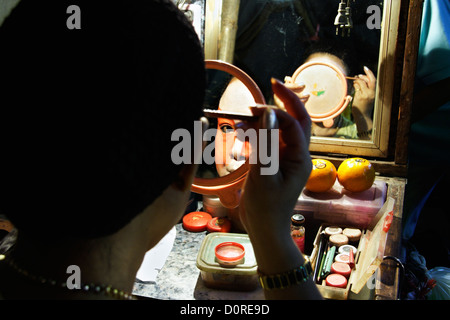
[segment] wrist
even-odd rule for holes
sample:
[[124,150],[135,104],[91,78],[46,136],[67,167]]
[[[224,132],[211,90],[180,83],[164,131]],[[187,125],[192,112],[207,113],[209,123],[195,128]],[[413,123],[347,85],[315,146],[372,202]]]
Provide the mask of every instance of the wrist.
[[309,259],[302,264],[302,265],[290,270],[286,272],[275,274],[269,275],[258,272],[259,276],[260,283],[263,289],[268,290],[289,288],[289,287],[303,283],[309,280],[313,272]]
[[359,137],[364,136],[371,136],[373,126],[373,122],[371,114],[361,112],[358,108],[354,108],[353,107],[352,112],[353,119],[356,125]]
[[372,117],[371,112],[364,112],[362,111],[358,108],[353,108],[352,111],[352,115],[355,122],[362,121],[366,122],[367,121],[372,119]]
[[371,139],[372,135],[372,129],[364,131],[358,131],[357,134],[359,139]]
[[282,235],[267,234],[266,236],[256,237],[249,234],[252,244],[259,271],[263,274],[269,275],[283,273],[300,266],[304,264],[305,260],[302,254],[292,239],[288,230],[287,235],[288,236]]

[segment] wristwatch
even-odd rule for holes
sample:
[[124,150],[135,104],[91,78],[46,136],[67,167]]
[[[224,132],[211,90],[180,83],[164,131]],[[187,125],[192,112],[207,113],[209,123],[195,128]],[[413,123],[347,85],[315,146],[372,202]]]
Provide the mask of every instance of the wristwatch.
[[299,267],[284,273],[272,275],[264,275],[258,271],[260,283],[263,289],[267,290],[278,289],[284,289],[290,286],[294,285],[299,284],[306,281],[313,273],[311,265],[309,261],[306,261],[303,265]]

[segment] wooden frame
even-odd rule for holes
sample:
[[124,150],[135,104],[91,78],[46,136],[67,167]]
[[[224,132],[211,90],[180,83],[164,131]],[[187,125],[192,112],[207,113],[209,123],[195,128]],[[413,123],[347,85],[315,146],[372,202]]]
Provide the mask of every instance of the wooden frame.
[[395,149],[395,163],[403,164],[407,164],[407,148],[413,97],[413,91],[415,79],[421,26],[423,4],[424,0],[410,0],[405,2],[409,2],[409,6],[405,10],[405,14],[407,23],[404,36],[405,41],[402,63],[402,73],[400,91],[398,98],[398,122],[396,136],[397,143]]
[[395,61],[394,59],[397,43],[401,2],[390,0],[385,0],[384,4],[383,21],[383,25],[380,44],[379,59],[378,71],[379,77],[377,82],[376,97],[374,111],[374,125],[373,129],[372,140],[355,140],[320,137],[311,137],[310,151],[328,154],[357,155],[360,156],[386,158],[388,157],[388,149],[392,103],[394,83],[394,71]]
[[[393,87],[391,101],[391,111],[389,127],[389,136],[387,154],[385,159],[376,158],[372,160],[376,171],[385,176],[398,177],[407,177],[407,161],[408,139],[410,127],[410,118],[412,107],[414,85],[422,16],[423,0],[401,0],[398,21],[398,30],[395,41],[396,45],[393,57],[389,56],[394,66],[394,73],[393,78],[390,82]],[[343,161],[342,152],[337,152],[336,154],[330,155],[311,155],[315,157],[325,158],[333,162],[337,166]]]
[[205,59],[210,60],[214,60],[218,59],[219,38],[221,22],[222,4],[222,0],[206,0],[205,7],[205,33],[204,51]]

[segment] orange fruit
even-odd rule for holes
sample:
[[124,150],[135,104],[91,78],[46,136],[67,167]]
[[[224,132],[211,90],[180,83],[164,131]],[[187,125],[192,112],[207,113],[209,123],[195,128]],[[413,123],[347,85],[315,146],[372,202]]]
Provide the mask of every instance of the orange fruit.
[[312,192],[325,192],[331,189],[335,183],[337,175],[337,172],[335,167],[330,161],[322,159],[312,159],[312,170],[310,175],[305,186],[306,189]]
[[343,161],[340,165],[337,172],[338,180],[343,187],[347,190],[354,192],[361,192],[369,189],[373,185],[375,178],[375,170],[372,164],[368,160],[361,158],[355,157],[357,158],[350,158]]

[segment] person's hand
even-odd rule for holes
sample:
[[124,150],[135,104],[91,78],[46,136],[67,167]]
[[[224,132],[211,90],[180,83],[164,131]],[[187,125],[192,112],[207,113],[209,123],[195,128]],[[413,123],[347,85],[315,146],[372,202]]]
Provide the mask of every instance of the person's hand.
[[355,90],[355,93],[353,101],[352,108],[357,108],[362,115],[371,117],[374,105],[376,85],[376,78],[372,71],[369,68],[365,67],[364,68],[365,75],[361,74],[357,76],[357,79],[353,82]]
[[[268,225],[273,233],[286,232],[286,221],[289,223],[293,208],[309,176],[312,165],[309,150],[309,144],[311,128],[311,120],[303,104],[294,92],[277,80],[273,79],[272,86],[275,96],[282,101],[286,111],[279,109],[266,109],[260,123],[260,129],[274,129],[279,126],[280,141],[279,156],[279,169],[274,175],[262,175],[261,170],[264,166],[259,162],[251,166],[245,183],[241,203],[243,210],[241,218],[248,232],[252,232],[254,228],[256,233],[261,228],[266,229]],[[271,151],[270,138],[267,149]]]
[[355,93],[352,105],[352,112],[353,118],[356,124],[359,137],[365,139],[370,139],[373,125],[373,120],[372,116],[374,105],[376,86],[376,78],[372,71],[368,68],[364,67],[365,75],[359,74],[354,82]]
[[[239,207],[240,217],[248,233],[258,265],[258,269],[262,274],[271,275],[287,272],[303,265],[305,261],[300,251],[292,239],[290,233],[290,218],[297,200],[310,174],[312,167],[312,163],[309,152],[309,146],[311,127],[311,120],[303,104],[295,93],[277,80],[272,79],[272,87],[275,97],[282,101],[286,110],[267,108],[261,118],[259,129],[267,129],[269,136],[279,132],[280,141],[279,146],[279,168],[274,174],[266,175],[261,175],[261,169],[274,164],[264,165],[258,160],[258,164],[251,164],[242,192],[241,202]],[[314,282],[310,278],[306,281],[278,290],[265,290],[265,296],[269,299],[322,299]],[[272,150],[269,142],[268,150]],[[275,131],[278,127],[280,131]]]
[[[294,82],[292,78],[288,76],[286,76],[284,80],[285,82],[285,87],[289,89],[295,93],[304,105],[308,100],[311,94],[307,93],[303,93],[304,89],[305,89],[305,85]],[[275,104],[280,108],[284,110],[285,110],[285,108],[283,103],[275,94],[274,98]]]

